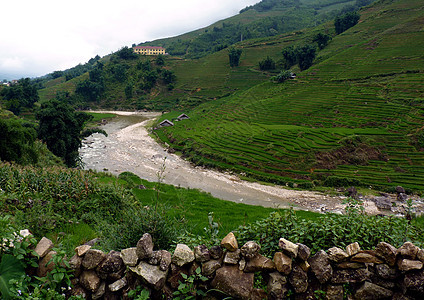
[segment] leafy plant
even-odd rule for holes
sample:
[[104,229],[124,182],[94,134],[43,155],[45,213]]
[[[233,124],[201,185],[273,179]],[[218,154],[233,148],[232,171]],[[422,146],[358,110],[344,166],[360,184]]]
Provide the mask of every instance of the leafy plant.
[[129,298],[133,298],[135,300],[146,300],[150,299],[150,294],[148,290],[141,286],[137,286],[136,289],[132,290],[128,292],[128,296]]
[[17,280],[25,275],[25,270],[23,265],[19,259],[10,254],[1,255],[0,268],[0,294],[2,298],[7,300],[12,298],[11,287],[10,281]]
[[322,290],[316,290],[315,289],[314,294],[315,299],[320,300],[325,300],[326,298],[326,292]]
[[196,296],[204,296],[207,294],[198,288],[198,283],[204,282],[209,279],[201,274],[201,269],[202,268],[198,267],[193,274],[189,276],[183,273],[180,273],[184,280],[184,282],[179,282],[178,290],[173,293],[174,298],[175,300],[190,299],[196,299]]

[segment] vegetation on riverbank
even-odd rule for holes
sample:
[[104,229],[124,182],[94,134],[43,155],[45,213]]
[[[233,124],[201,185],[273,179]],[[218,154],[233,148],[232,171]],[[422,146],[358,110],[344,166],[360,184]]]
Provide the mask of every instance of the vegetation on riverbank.
[[[361,249],[369,249],[382,240],[399,247],[404,241],[412,241],[419,246],[424,245],[424,228],[421,219],[410,222],[404,218],[363,215],[359,202],[351,199],[344,215],[319,214],[290,210],[276,210],[233,203],[220,200],[195,190],[188,190],[162,184],[160,179],[155,183],[147,182],[130,173],[124,173],[117,177],[102,173],[60,168],[45,168],[23,167],[2,163],[0,167],[0,232],[3,237],[15,239],[13,233],[27,227],[38,239],[45,235],[55,242],[58,262],[67,254],[72,255],[74,247],[96,238],[96,247],[107,251],[135,246],[143,233],[150,232],[157,249],[170,249],[177,243],[185,243],[189,245],[216,244],[231,230],[235,233],[239,242],[255,241],[261,245],[263,255],[269,255],[277,249],[280,236],[305,244],[312,249],[312,253],[319,249],[337,246],[342,248],[352,241],[359,242]],[[9,278],[14,280],[12,285],[0,287],[0,293],[16,293],[20,291],[27,294],[61,293],[60,287],[70,285],[70,275],[58,263],[55,273],[64,273],[59,277],[48,276],[41,289],[34,289],[40,279],[21,276]],[[16,248],[0,246],[0,259],[6,264],[36,264],[30,245],[36,242],[15,241]],[[0,276],[13,275],[6,272]]]

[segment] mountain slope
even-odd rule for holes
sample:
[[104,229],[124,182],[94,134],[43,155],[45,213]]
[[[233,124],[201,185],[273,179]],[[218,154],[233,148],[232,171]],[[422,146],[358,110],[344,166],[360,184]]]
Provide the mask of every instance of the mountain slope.
[[[285,184],[299,183],[308,188],[312,182],[317,185],[338,186],[354,185],[375,186],[388,189],[400,185],[416,190],[423,190],[424,170],[424,93],[421,86],[424,81],[424,61],[422,51],[424,36],[423,25],[424,13],[422,1],[382,0],[361,11],[361,18],[359,24],[334,38],[327,48],[319,53],[316,65],[298,75],[297,79],[279,85],[272,83],[263,83],[229,97],[204,104],[189,113],[191,120],[176,123],[175,127],[159,129],[158,135],[197,164],[228,169],[255,178]],[[298,36],[286,37],[286,44],[301,44],[308,40],[307,33]],[[249,45],[243,45],[247,56],[250,51]]]
[[342,11],[349,11],[357,9],[372,2],[374,0],[359,0],[355,1],[349,0],[264,0],[259,3],[245,8],[238,15],[217,22],[207,27],[174,37],[156,40],[152,42],[141,43],[145,45],[161,46],[167,49],[167,52],[172,55],[184,56],[188,58],[198,58],[223,49],[242,40],[267,37],[302,29],[307,27],[311,27],[334,18],[338,14]]

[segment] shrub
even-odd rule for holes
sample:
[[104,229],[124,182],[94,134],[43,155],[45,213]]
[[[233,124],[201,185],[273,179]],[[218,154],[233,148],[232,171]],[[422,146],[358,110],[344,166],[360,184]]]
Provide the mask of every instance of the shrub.
[[179,224],[172,218],[166,215],[166,208],[161,206],[156,209],[149,207],[138,207],[140,208],[129,207],[122,212],[119,223],[111,226],[105,222],[104,230],[102,234],[104,238],[101,242],[102,246],[107,249],[119,249],[119,250],[135,246],[140,238],[145,233],[150,233],[156,249],[170,249],[172,244],[177,238],[180,228]]
[[281,83],[289,79],[290,77],[291,79],[291,72],[287,70],[284,70],[280,72],[277,76],[273,77],[273,80],[279,83]]
[[239,64],[240,59],[242,52],[242,50],[240,49],[231,48],[229,51],[229,57],[230,67],[237,67]]
[[268,56],[267,58],[259,62],[259,66],[260,70],[265,70],[263,71],[270,70],[274,70],[276,67],[275,61],[271,58]]
[[320,50],[324,48],[325,48],[331,39],[331,36],[327,34],[319,33],[314,36],[313,41],[317,43],[318,47]]
[[340,16],[336,17],[334,23],[336,34],[339,34],[354,26],[359,22],[360,16],[358,12],[349,12]]
[[349,205],[345,215],[326,214],[315,220],[306,220],[298,218],[294,210],[290,210],[283,213],[274,212],[267,218],[245,226],[240,226],[235,233],[240,244],[243,244],[250,240],[255,241],[261,245],[261,252],[265,255],[269,257],[279,250],[278,243],[280,238],[283,237],[295,243],[302,243],[311,248],[312,254],[322,249],[326,249],[337,246],[343,248],[354,242],[358,242],[362,249],[373,249],[379,242],[384,241],[391,244],[396,247],[400,247],[404,242],[408,240],[413,242],[417,245],[422,245],[423,241],[422,237],[423,233],[422,229],[410,225],[406,219],[393,217],[368,216],[363,214],[356,204]]

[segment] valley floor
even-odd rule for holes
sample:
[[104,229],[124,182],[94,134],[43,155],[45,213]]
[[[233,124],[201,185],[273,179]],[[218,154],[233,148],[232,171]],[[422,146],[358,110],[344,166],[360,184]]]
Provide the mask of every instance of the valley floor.
[[[299,209],[313,211],[321,211],[342,212],[344,208],[342,201],[344,196],[331,196],[316,192],[292,190],[279,186],[270,186],[241,180],[235,175],[202,168],[194,166],[177,155],[169,153],[150,136],[146,125],[159,115],[159,113],[147,113],[113,112],[118,116],[102,127],[108,133],[108,137],[96,134],[84,140],[83,145],[80,151],[86,169],[92,169],[98,171],[106,171],[116,175],[126,171],[131,172],[149,181],[158,181],[159,177],[165,183],[188,188],[198,189],[209,193],[213,196],[225,200],[253,205],[260,205],[265,207],[284,208],[292,207]],[[364,204],[367,213],[372,214],[381,213],[372,200],[368,200]]]

